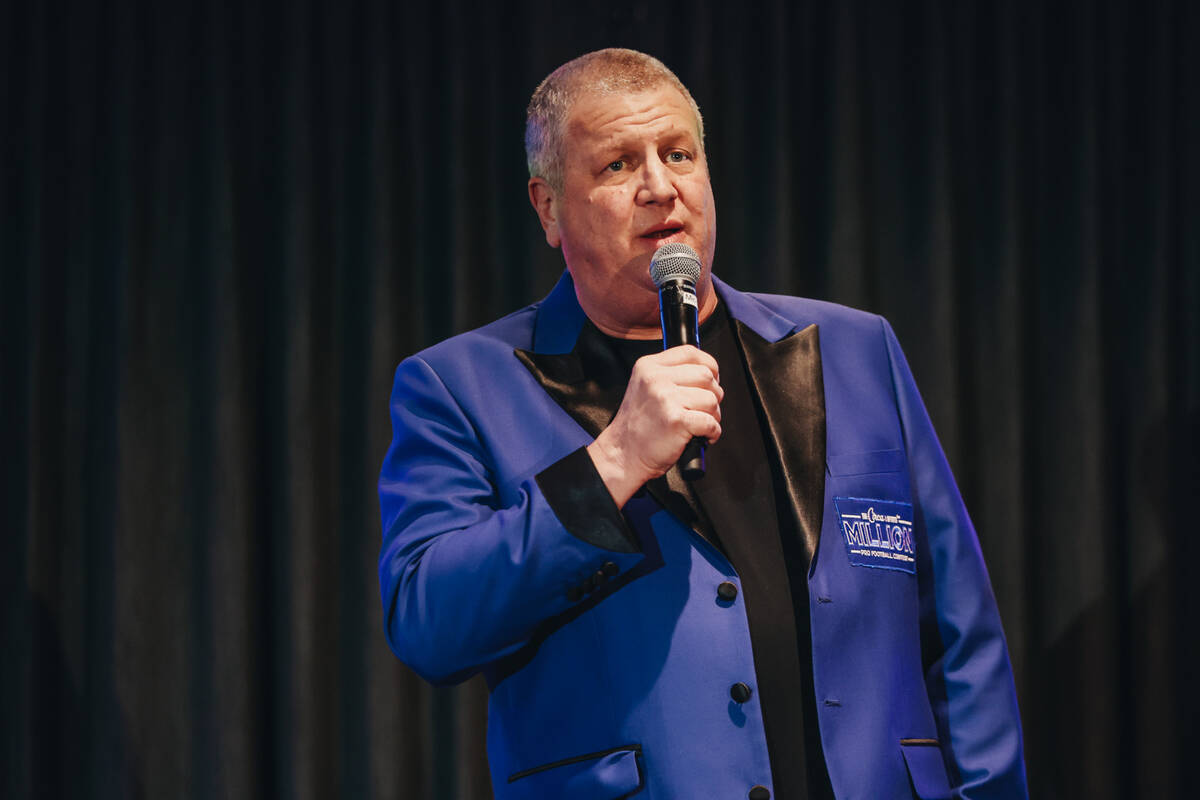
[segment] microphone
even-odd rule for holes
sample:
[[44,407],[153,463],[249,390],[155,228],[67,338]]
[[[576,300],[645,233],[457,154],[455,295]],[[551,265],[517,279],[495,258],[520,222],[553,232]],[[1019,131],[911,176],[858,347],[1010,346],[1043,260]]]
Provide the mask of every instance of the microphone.
[[[649,270],[651,278],[659,290],[660,316],[663,335],[663,350],[688,343],[699,348],[698,305],[695,287],[701,276],[700,258],[690,246],[680,243],[669,243],[659,247],[651,258]],[[707,440],[695,436],[686,446],[678,462],[679,469],[685,480],[691,481],[704,477],[706,468],[705,461]]]

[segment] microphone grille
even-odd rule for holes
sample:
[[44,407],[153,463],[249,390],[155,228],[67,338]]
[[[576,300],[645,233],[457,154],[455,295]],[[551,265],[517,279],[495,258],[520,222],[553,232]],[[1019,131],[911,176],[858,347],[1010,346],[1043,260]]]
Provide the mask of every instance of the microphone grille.
[[657,287],[661,287],[666,281],[677,279],[689,280],[694,284],[699,282],[701,274],[701,266],[699,256],[689,245],[681,243],[668,243],[658,248],[652,256],[649,269],[651,278]]

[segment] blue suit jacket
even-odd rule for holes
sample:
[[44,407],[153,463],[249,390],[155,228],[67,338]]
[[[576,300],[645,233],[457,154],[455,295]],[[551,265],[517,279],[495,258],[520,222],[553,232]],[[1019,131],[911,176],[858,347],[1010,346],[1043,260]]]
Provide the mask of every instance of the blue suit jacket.
[[[567,274],[544,301],[408,358],[397,369],[391,407],[395,435],[379,483],[384,536],[379,575],[388,639],[397,655],[429,681],[446,685],[483,671],[490,686],[488,749],[496,800],[567,798],[574,800],[744,798],[753,785],[772,786],[758,694],[740,705],[729,698],[732,683],[754,684],[754,663],[742,593],[730,603],[717,598],[716,586],[739,578],[723,554],[647,493],[624,507],[637,546],[599,545],[571,533],[547,500],[537,478],[594,438],[547,390],[547,372],[570,373],[574,345],[585,320]],[[894,334],[881,317],[807,299],[740,293],[717,281],[717,291],[740,328],[748,364],[759,386],[774,386],[760,398],[785,460],[792,425],[811,416],[803,391],[775,378],[795,374],[796,333],[816,324],[825,423],[824,496],[815,498],[821,532],[809,579],[814,683],[821,740],[832,785],[838,798],[1013,798],[1026,796],[1020,725],[1007,649],[977,539]],[[605,569],[613,576],[580,599],[577,588]]]

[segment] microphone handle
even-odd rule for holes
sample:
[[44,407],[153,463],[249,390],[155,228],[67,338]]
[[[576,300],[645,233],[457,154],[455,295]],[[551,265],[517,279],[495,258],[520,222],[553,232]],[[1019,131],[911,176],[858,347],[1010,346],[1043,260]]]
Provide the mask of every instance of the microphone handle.
[[[663,334],[663,350],[688,343],[699,348],[698,317],[697,301],[694,287],[689,281],[672,280],[664,283],[660,288],[660,317]],[[704,477],[706,469],[705,461],[707,441],[701,437],[694,437],[686,446],[678,462],[678,467],[685,480],[692,481]]]

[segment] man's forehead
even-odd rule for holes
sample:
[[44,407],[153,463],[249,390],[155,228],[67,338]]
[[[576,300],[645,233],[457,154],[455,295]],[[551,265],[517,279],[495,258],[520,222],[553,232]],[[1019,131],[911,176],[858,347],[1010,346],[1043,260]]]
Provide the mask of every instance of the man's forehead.
[[697,137],[699,133],[695,111],[681,92],[667,82],[659,85],[631,91],[615,92],[588,92],[580,95],[572,102],[567,119],[567,137],[578,140],[607,141],[631,135],[625,124],[653,126],[663,125],[669,132]]

